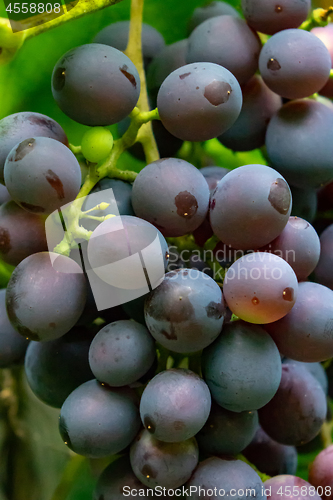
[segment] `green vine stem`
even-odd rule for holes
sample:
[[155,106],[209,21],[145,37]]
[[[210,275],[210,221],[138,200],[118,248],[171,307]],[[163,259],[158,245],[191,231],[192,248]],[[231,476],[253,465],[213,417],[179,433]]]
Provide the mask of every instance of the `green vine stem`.
[[[131,0],[130,28],[128,44],[125,53],[132,61],[135,65],[139,74],[141,85],[141,89],[139,99],[137,105],[142,113],[150,111],[146,83],[146,79],[143,62],[142,47],[141,38],[144,0]],[[151,122],[147,121],[142,126],[137,134],[136,141],[142,144],[146,158],[147,163],[150,163],[159,159],[159,154],[155,139],[153,134]]]
[[321,27],[325,26],[329,23],[330,17],[333,13],[333,7],[329,7],[328,9],[318,8],[313,10],[310,17],[305,21],[304,21],[300,27],[301,29],[309,31],[315,27]]
[[66,4],[67,13],[47,22],[48,15],[44,13],[19,22],[23,31],[13,33],[9,20],[5,18],[0,18],[0,63],[6,63],[10,61],[21,47],[25,41],[38,35],[90,13],[100,10],[120,2],[122,0],[80,0],[76,3],[74,2]]

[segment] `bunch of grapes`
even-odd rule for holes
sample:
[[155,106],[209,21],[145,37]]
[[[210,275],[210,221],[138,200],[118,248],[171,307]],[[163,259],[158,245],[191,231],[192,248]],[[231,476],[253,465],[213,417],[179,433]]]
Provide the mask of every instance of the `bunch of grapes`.
[[[129,56],[130,22],[111,23],[88,44],[70,50],[60,58],[50,76],[53,96],[60,109],[75,122],[89,126],[80,146],[70,145],[65,132],[55,120],[35,112],[19,112],[0,120],[0,254],[2,261],[14,267],[6,289],[0,291],[0,367],[9,368],[24,362],[25,377],[34,394],[47,405],[60,409],[59,430],[64,442],[74,453],[94,459],[108,457],[110,462],[97,481],[93,500],[119,500],[125,497],[244,498],[330,498],[333,494],[333,447],[324,448],[310,469],[309,483],[296,476],[298,447],[315,440],[331,419],[329,363],[333,356],[333,82],[331,72],[333,57],[333,24],[327,24],[328,11],[311,11],[310,0],[242,0],[242,12],[219,0],[196,9],[188,23],[189,37],[166,47],[162,36],[151,26],[142,24],[142,60],[136,66]],[[262,164],[217,166],[204,147],[209,142],[237,153],[260,149]],[[118,278],[118,289],[104,287],[99,295],[104,305],[113,293],[121,297],[115,307],[101,307],[90,277],[94,271],[100,276],[109,264]],[[154,252],[162,261],[162,280],[151,282],[148,262],[141,256],[156,235]],[[138,174],[117,169],[117,159],[127,148],[136,158],[146,158],[146,165]],[[119,280],[129,289],[140,289],[132,260],[140,255],[140,267],[150,286],[132,300],[123,297]],[[102,195],[112,188],[116,205],[108,204]],[[108,126],[117,124],[119,137],[115,142]],[[102,202],[95,206],[92,195],[98,194]],[[117,265],[128,258],[125,270]]]

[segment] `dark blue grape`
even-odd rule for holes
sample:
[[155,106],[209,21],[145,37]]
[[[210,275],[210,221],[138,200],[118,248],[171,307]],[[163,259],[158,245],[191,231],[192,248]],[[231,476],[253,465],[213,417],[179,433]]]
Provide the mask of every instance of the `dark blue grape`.
[[298,100],[287,103],[280,110],[271,120],[268,126],[266,137],[267,152],[272,164],[291,184],[301,188],[317,188],[329,183],[333,178],[333,113],[331,109],[319,102],[310,99],[308,100]]
[[193,31],[198,25],[210,18],[219,16],[224,15],[239,17],[237,10],[228,3],[223,1],[210,1],[201,7],[197,7],[194,11],[190,19],[189,24],[189,32]]
[[315,270],[315,277],[316,281],[325,286],[333,290],[333,227],[333,223],[324,230],[320,237],[320,243],[321,247],[320,258],[317,266]]
[[231,411],[239,412],[256,410],[262,407],[272,399],[278,389],[281,378],[281,359],[277,348],[272,340],[261,327],[240,321],[236,321],[225,325],[222,333],[214,343],[203,351],[202,366],[204,378],[210,389],[214,400],[221,406]]
[[14,329],[9,320],[7,315],[5,301],[6,293],[6,289],[2,289],[0,292],[0,368],[8,368],[15,364],[24,360],[24,356],[29,343],[26,339],[25,339]]
[[308,482],[301,478],[293,475],[281,475],[268,479],[264,484],[265,489],[270,492],[270,500],[297,500],[301,497],[305,500],[320,500],[320,497],[314,488],[311,488],[311,486]]
[[12,200],[10,195],[7,189],[4,185],[0,185],[0,203],[1,205]]
[[321,250],[319,236],[313,227],[305,220],[299,217],[290,217],[287,224],[279,236],[260,251],[267,251],[277,255],[287,261],[294,271],[299,281],[305,280],[313,271],[318,263]]
[[122,307],[126,314],[132,319],[144,325],[145,325],[144,306],[146,298],[149,295],[147,294],[144,295],[135,299],[124,304],[123,305]]
[[206,180],[211,194],[213,193],[218,183],[226,174],[230,172],[231,171],[227,168],[216,166],[208,166],[200,169],[200,171],[205,178]]
[[314,35],[308,31],[295,29],[288,29],[275,34],[266,42],[261,52],[259,60],[259,67],[262,78],[268,87],[274,92],[283,97],[290,99],[298,99],[307,97],[319,91],[325,84],[328,80],[331,68],[331,60],[329,52],[323,43]]
[[[125,455],[111,462],[111,464],[105,468],[99,478],[93,494],[93,500],[124,500],[124,498],[128,498],[130,500],[137,500],[139,489],[143,492],[146,488],[136,477],[133,472],[130,464],[129,457]],[[149,498],[148,496],[141,494],[140,497],[144,499]],[[133,495],[129,493],[132,491],[136,491]]]
[[280,234],[288,222],[291,209],[292,201],[290,189],[287,183],[278,172],[269,167],[262,165],[247,165],[238,168],[227,174],[218,184],[216,190],[211,196],[210,213],[210,220],[212,228],[217,237],[227,245],[237,249],[258,249],[271,241]]
[[210,455],[236,455],[242,452],[252,440],[258,427],[258,416],[257,411],[249,411],[237,413],[229,411],[214,403],[212,403],[211,413],[205,425],[197,435],[196,437],[199,446],[200,452]]
[[[99,181],[91,192],[91,193],[98,192],[108,189],[112,189],[115,198],[117,203],[117,207],[120,215],[134,215],[134,213],[131,202],[132,188],[131,184],[118,179],[113,179],[105,178]],[[102,212],[94,212],[94,215],[106,215],[109,213],[107,209]],[[85,210],[92,208],[89,203],[89,196],[86,203]]]
[[174,499],[174,493],[169,495],[167,492],[164,493],[162,488],[154,490],[143,485],[134,474],[130,464],[129,457],[125,455],[120,458],[116,458],[103,472],[99,478],[93,496],[93,500],[124,500],[124,497],[130,500],[137,500],[138,497],[144,499],[159,498]]
[[333,445],[331,445],[320,452],[317,456],[314,461],[310,466],[309,471],[309,482],[316,488],[318,492],[323,489],[324,493],[321,498],[328,499],[332,498],[333,478],[332,468],[333,458]]
[[115,389],[101,384],[95,380],[91,380],[81,385],[72,392],[63,404],[60,415],[59,430],[66,445],[76,453],[93,458],[104,457],[118,453],[127,447],[134,439],[140,427],[139,413],[131,391],[127,388],[119,388]]
[[[102,29],[95,37],[93,41],[95,43],[108,45],[122,51],[126,49],[128,41],[130,25],[130,21],[120,21],[111,24]],[[142,43],[142,52],[145,63],[149,62],[163,50],[165,46],[165,42],[163,37],[154,27],[142,22],[142,33],[141,37]]]
[[172,158],[166,158],[154,162],[148,165],[142,170],[134,181],[132,195],[132,203],[136,215],[156,226],[164,236],[181,236],[198,228],[207,215],[209,200],[209,190],[206,182],[199,170],[184,160]]
[[167,46],[154,58],[149,67],[147,75],[147,85],[151,96],[152,92],[154,97],[163,82],[167,77],[171,73],[182,66],[186,65],[185,57],[187,49],[187,39],[184,39]]
[[47,246],[44,221],[40,215],[30,213],[22,209],[13,201],[9,201],[0,206],[0,255],[2,260],[12,265],[18,265],[24,259],[30,255],[39,252],[47,250]]
[[47,342],[30,342],[25,359],[25,373],[29,384],[34,394],[46,404],[57,408],[61,407],[68,396],[80,385],[85,382],[94,378],[94,376],[89,366],[88,358],[88,354],[92,336],[88,331],[81,327],[74,327],[71,331],[59,339]]
[[298,28],[306,19],[311,8],[311,0],[279,0],[278,2],[275,0],[242,0],[242,9],[244,16],[250,27],[259,32],[272,35],[282,30],[286,30],[292,28]]
[[273,477],[279,474],[295,474],[297,469],[298,455],[295,447],[281,444],[270,438],[261,427],[259,427],[255,436],[247,448],[243,451],[243,455],[262,472]]
[[177,269],[166,274],[162,283],[146,298],[145,311],[145,316],[147,327],[157,342],[174,352],[187,353],[199,351],[213,342],[221,332],[225,313],[224,299],[220,287],[207,275],[194,269]]
[[59,124],[52,119],[39,113],[31,112],[21,112],[7,116],[0,121],[0,182],[4,182],[3,171],[6,158],[15,145],[31,137],[48,137],[59,141],[68,146],[68,140],[66,134]]
[[137,436],[130,449],[130,458],[132,469],[139,480],[148,487],[153,488],[157,486],[173,489],[180,487],[190,478],[193,471],[198,464],[199,454],[198,446],[195,438],[175,443],[167,443],[159,441],[145,429]]
[[240,87],[235,77],[226,69],[218,65],[207,62],[208,63],[199,63],[189,64],[174,71],[166,78],[160,88],[157,98],[157,105],[162,123],[169,132],[182,140],[195,141],[203,141],[214,138],[220,135],[233,125],[239,115],[242,104],[242,95]]
[[319,383],[321,386],[325,394],[327,395],[328,391],[328,378],[325,370],[322,364],[318,362],[306,363],[308,362],[302,362],[294,360],[287,358],[283,359],[283,364],[292,364],[301,365],[305,367],[314,377]]
[[34,213],[50,213],[58,209],[62,206],[74,200],[79,192],[81,184],[81,171],[80,166],[74,154],[60,142],[53,139],[41,137],[27,139],[14,147],[7,157],[4,169],[4,175],[6,186],[14,201],[27,211]]
[[86,301],[87,289],[86,281],[83,272],[73,260],[65,256],[46,252],[41,252],[30,256],[23,260],[15,269],[8,284],[6,295],[6,306],[10,322],[19,333],[30,340],[53,340],[60,337],[66,333],[74,326],[81,315]]
[[240,85],[245,85],[258,69],[258,60],[261,48],[261,43],[258,36],[246,23],[243,19],[230,15],[223,15],[208,19],[195,28],[189,37],[188,42],[188,49],[186,57],[187,63],[206,62],[218,64],[230,71],[237,79]]
[[326,416],[327,410],[327,406],[326,397],[320,384],[304,366],[292,364],[283,364],[281,382],[277,392],[271,401],[259,411],[259,415],[260,423],[266,433],[273,439],[282,444],[295,446],[299,446],[310,441],[319,433]]
[[52,90],[53,96],[62,111],[74,120],[85,125],[96,126],[110,125],[118,122],[127,116],[134,108],[138,100],[140,92],[140,79],[136,68],[129,58],[118,50],[107,45],[92,43],[75,48],[66,53],[57,63],[52,73]]
[[306,220],[311,223],[314,219],[316,214],[317,208],[317,194],[315,189],[307,188],[303,189],[292,186],[290,186],[292,195],[292,205],[291,216],[295,216],[300,217]]
[[155,348],[155,343],[148,331],[144,326],[131,320],[122,320],[107,325],[102,328],[95,337],[91,345],[89,352],[89,361],[91,369],[97,379],[113,387],[118,387],[128,385],[138,380],[149,370],[153,363],[156,355]]
[[243,104],[241,112],[238,118],[232,127],[218,138],[223,145],[235,151],[247,151],[262,147],[265,142],[265,137],[267,126],[272,116],[279,110],[282,105],[282,99],[267,87],[259,76],[255,75],[242,87],[243,99]]
[[[330,54],[332,66],[333,68],[333,23],[329,23],[328,25],[321,27],[315,27],[310,31],[321,40],[324,44],[328,50]],[[331,77],[327,82],[325,86],[320,90],[320,94],[329,98],[333,98],[333,85]]]
[[296,302],[292,310],[283,318],[271,324],[265,325],[266,329],[270,334],[279,348],[280,352],[286,356],[299,361],[310,362],[318,362],[327,360],[333,356],[333,291],[319,284],[308,282],[301,282],[298,287],[298,294]]
[[141,419],[145,427],[156,439],[169,443],[173,443],[187,440],[197,434],[207,420],[210,412],[211,404],[211,398],[209,390],[204,381],[197,375],[189,370],[177,369],[172,369],[162,372],[155,376],[147,385],[142,395],[140,405],[140,411]]
[[[262,492],[263,484],[257,473],[248,465],[242,461],[238,460],[223,460],[216,457],[212,457],[200,463],[189,482],[185,486],[191,488],[193,493],[191,497],[194,500],[199,500],[203,498],[202,493],[203,489],[206,493],[206,498],[213,500],[218,500],[225,497],[237,500],[241,500],[253,498],[259,500],[266,500],[266,495]],[[199,487],[202,489],[200,493]]]

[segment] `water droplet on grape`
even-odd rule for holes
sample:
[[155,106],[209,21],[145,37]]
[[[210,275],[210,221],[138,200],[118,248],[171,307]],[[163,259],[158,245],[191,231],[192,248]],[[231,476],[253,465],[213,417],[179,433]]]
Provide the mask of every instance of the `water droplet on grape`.
[[260,302],[258,298],[257,297],[253,297],[252,299],[252,303],[255,305],[258,305]]

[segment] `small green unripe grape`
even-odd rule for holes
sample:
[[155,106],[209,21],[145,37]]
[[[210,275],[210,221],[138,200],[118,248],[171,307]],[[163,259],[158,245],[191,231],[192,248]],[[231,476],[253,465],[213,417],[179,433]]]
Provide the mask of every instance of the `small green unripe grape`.
[[81,147],[82,153],[88,161],[93,163],[97,163],[106,158],[111,151],[113,144],[113,137],[111,133],[108,129],[101,127],[94,127],[87,131],[84,135],[82,139]]

